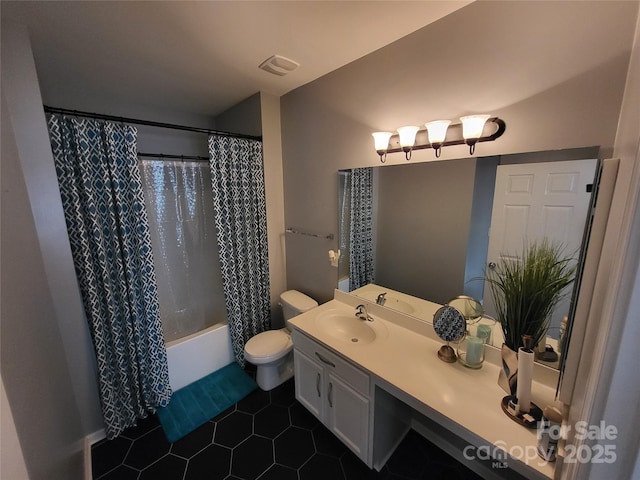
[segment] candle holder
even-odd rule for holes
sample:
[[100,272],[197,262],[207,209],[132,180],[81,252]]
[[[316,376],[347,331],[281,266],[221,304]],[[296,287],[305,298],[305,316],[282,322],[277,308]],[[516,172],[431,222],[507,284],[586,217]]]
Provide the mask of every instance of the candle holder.
[[485,344],[491,344],[492,338],[492,327],[488,325],[482,324],[481,325],[477,325],[476,330],[476,335],[480,338],[482,339]]
[[485,358],[484,349],[485,342],[484,342],[483,338],[467,333],[457,346],[457,354],[459,362],[466,367],[474,369],[478,369],[482,367]]

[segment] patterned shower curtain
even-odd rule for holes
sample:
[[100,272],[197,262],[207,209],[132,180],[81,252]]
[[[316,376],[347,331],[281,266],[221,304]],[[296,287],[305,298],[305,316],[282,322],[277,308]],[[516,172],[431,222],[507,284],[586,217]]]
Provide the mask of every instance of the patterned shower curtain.
[[133,126],[48,114],[48,125],[70,242],[77,276],[96,354],[99,390],[107,437],[111,439],[159,406],[166,406],[171,398],[166,353],[158,311],[158,302],[149,231],[136,155],[136,130]]
[[271,324],[266,211],[262,141],[216,135],[209,136],[210,163],[217,238],[230,334],[235,360],[244,367],[244,345],[253,336],[269,329]]
[[374,270],[373,225],[373,168],[358,168],[351,170],[349,175],[350,205],[350,247],[349,258],[350,262],[349,285],[350,291],[374,282]]

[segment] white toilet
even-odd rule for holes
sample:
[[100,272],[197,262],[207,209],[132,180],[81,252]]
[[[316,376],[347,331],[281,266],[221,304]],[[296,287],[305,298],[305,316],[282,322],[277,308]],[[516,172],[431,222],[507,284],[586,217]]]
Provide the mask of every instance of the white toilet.
[[256,382],[262,390],[269,391],[293,376],[293,343],[291,339],[288,320],[319,305],[316,301],[296,290],[288,290],[281,294],[279,303],[282,308],[285,322],[285,328],[263,332],[251,338],[245,345],[244,351],[246,360],[257,367]]

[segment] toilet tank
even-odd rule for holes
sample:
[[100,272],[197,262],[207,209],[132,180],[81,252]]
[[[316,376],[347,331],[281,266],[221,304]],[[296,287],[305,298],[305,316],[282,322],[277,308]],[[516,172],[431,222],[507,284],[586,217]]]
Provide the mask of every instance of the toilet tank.
[[300,292],[295,290],[289,290],[282,293],[280,297],[280,305],[282,306],[285,323],[290,319],[319,305],[315,300]]

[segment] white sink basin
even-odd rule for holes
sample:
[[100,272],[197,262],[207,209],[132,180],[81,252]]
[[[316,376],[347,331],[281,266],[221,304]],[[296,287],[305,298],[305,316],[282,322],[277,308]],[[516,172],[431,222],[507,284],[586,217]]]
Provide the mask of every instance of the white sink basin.
[[375,319],[372,321],[360,320],[355,314],[355,310],[351,313],[341,310],[329,310],[319,315],[315,320],[317,327],[321,329],[326,334],[336,339],[347,343],[364,345],[368,344],[381,337],[386,337],[387,331],[383,323],[379,320]]

